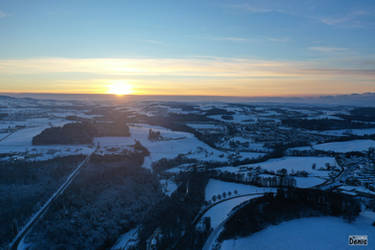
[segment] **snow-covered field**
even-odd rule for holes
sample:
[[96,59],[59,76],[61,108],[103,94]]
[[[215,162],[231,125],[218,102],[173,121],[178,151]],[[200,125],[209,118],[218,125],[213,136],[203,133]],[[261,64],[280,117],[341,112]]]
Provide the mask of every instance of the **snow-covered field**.
[[32,144],[32,138],[37,135],[39,134],[45,129],[49,127],[50,126],[47,125],[43,126],[28,128],[21,129],[16,132],[8,137],[4,140],[0,142],[0,146],[6,146],[10,149],[15,146],[31,146]]
[[340,186],[339,189],[345,191],[347,193],[357,194],[356,193],[357,191],[363,193],[367,193],[371,195],[375,195],[375,192],[372,191],[362,186]]
[[[52,120],[46,119],[42,118],[44,119],[31,119],[24,121],[26,122],[21,123],[27,127],[25,128],[21,128],[11,135],[4,140],[0,142],[0,146],[4,146],[5,145],[10,147],[13,146],[31,146],[31,142],[34,136],[40,134],[43,130],[52,126],[61,126],[69,122],[65,120]],[[8,123],[3,124],[8,125]]]
[[327,151],[331,151],[341,153],[343,153],[355,151],[366,151],[371,147],[375,147],[375,141],[373,140],[351,140],[353,141],[335,142],[327,143],[314,145],[313,148],[317,150]]
[[[134,140],[137,140],[150,151],[150,156],[145,158],[144,167],[151,168],[152,163],[163,158],[174,158],[181,154],[186,154],[187,157],[205,161],[222,161],[226,160],[219,156],[223,154],[223,152],[214,149],[199,140],[193,135],[189,133],[173,131],[165,128],[143,124],[141,125],[131,126],[130,129],[131,137],[127,138],[130,143],[134,143]],[[150,127],[154,131],[159,131],[164,140],[156,141],[150,141],[148,138],[148,134]]]
[[324,114],[320,114],[322,115],[309,116],[304,119],[306,119],[310,120],[315,119],[328,119],[339,120],[343,120],[343,119],[337,116],[330,115]]
[[1,140],[7,136],[8,136],[9,133],[0,133],[0,140]]
[[211,221],[211,227],[215,228],[223,221],[224,221],[232,209],[242,203],[248,200],[263,196],[264,195],[256,195],[252,196],[240,197],[229,200],[223,202],[218,204],[210,209],[205,213],[203,217],[210,217]]
[[[356,221],[351,224],[347,223],[343,219],[334,217],[319,217],[298,219],[282,223],[278,225],[269,227],[248,237],[226,240],[222,243],[221,250],[247,249],[258,250],[292,250],[296,249],[301,250],[350,249],[360,248],[367,249],[375,249],[375,242],[371,239],[375,239],[375,228],[371,225],[375,220],[375,212],[365,211],[358,217]],[[348,245],[348,235],[368,235],[368,247],[356,247]]]
[[[32,146],[32,138],[42,132],[43,130],[52,126],[61,126],[70,122],[63,119],[34,118],[32,119],[28,119],[24,121],[15,123],[0,123],[6,127],[13,127],[17,125],[23,125],[27,128],[21,128],[4,139],[0,141],[0,153],[5,154],[9,153],[18,155],[14,156],[11,156],[12,159],[20,159],[38,161],[52,159],[56,157],[60,157],[73,155],[88,154],[92,149],[87,145],[59,145],[37,146]],[[6,160],[10,157],[7,157],[3,160]]]
[[325,182],[325,179],[317,177],[294,177],[296,180],[296,187],[303,188],[310,188],[323,183]]
[[[150,152],[150,156],[145,158],[144,167],[151,168],[152,163],[165,157],[170,159],[184,153],[187,157],[197,159],[203,161],[211,161],[226,162],[230,153],[220,151],[212,148],[196,138],[193,134],[173,131],[165,128],[143,124],[130,126],[131,137],[104,137],[95,139],[95,143],[100,143],[102,153],[108,153],[108,150],[120,151],[124,149],[128,149],[130,145],[134,144],[136,140],[140,141]],[[32,138],[40,133],[45,129],[51,126],[61,126],[69,121],[59,119],[51,120],[45,118],[34,119],[28,123],[25,121],[27,125],[33,125],[33,127],[27,127],[19,130],[2,141],[0,141],[0,152],[7,153],[24,153],[28,151],[36,151],[37,154],[44,154],[46,148],[36,146],[32,146]],[[148,134],[150,128],[161,133],[163,140],[157,141],[149,141]],[[239,152],[239,159],[254,158],[261,156],[263,154],[248,152]],[[47,150],[51,149],[59,151],[65,151],[65,149],[60,149],[60,146],[48,146]],[[54,155],[50,154],[43,159],[49,159]],[[76,147],[71,150],[76,152]],[[84,148],[85,146],[80,147]]]
[[238,183],[227,182],[210,178],[205,190],[205,199],[207,200],[211,200],[214,194],[215,195],[222,195],[225,191],[227,194],[230,190],[233,196],[235,190],[237,190],[238,194],[239,195],[243,194],[260,193],[275,191],[275,189],[273,188],[267,188],[259,187],[251,185],[247,185]]
[[195,129],[200,130],[200,129],[205,130],[213,129],[216,130],[224,130],[224,127],[220,125],[207,123],[188,123],[190,124],[185,124],[188,126]]
[[[338,165],[333,157],[285,157],[277,159],[271,159],[267,161],[255,164],[247,165],[251,167],[255,167],[259,166],[264,169],[276,171],[285,168],[289,173],[303,170],[309,173],[313,176],[328,176],[329,171],[321,171],[317,169],[322,168],[326,168],[326,164],[333,166]],[[313,164],[316,164],[316,168],[312,169]]]
[[323,131],[319,132],[320,134],[337,136],[350,135],[356,135],[360,136],[369,135],[375,134],[375,128],[371,128],[367,129],[357,129],[343,130],[345,129],[339,130],[331,130]]
[[[193,158],[202,161],[227,162],[227,159],[230,153],[217,150],[212,148],[198,139],[192,134],[184,132],[173,131],[162,127],[145,124],[129,125],[131,137],[114,137],[96,138],[96,142],[100,142],[100,145],[112,146],[119,145],[123,147],[134,144],[136,140],[140,141],[142,145],[146,147],[150,152],[150,156],[145,158],[144,167],[151,169],[152,163],[164,158],[172,159],[176,157],[180,154],[184,154],[187,158]],[[158,141],[150,141],[148,138],[149,129],[160,132],[163,139]],[[258,153],[240,153],[241,158],[245,158],[258,156]]]
[[[326,163],[330,164],[330,166],[337,166],[336,160],[332,157],[284,157],[277,159],[272,159],[261,163],[232,167],[231,166],[225,167],[215,168],[216,172],[217,171],[240,174],[246,172],[242,167],[251,167],[255,168],[259,166],[260,167],[266,170],[276,171],[284,168],[287,169],[289,174],[293,172],[304,170],[310,174],[308,177],[294,177],[296,180],[296,186],[302,188],[307,188],[315,186],[323,183],[328,177],[330,171],[326,171],[318,170],[320,168],[326,168]],[[225,182],[217,185],[217,189],[221,191],[220,186],[221,185],[226,188],[229,182]],[[273,177],[273,175],[262,174],[258,176]],[[312,167],[315,162],[316,166],[315,171]],[[248,185],[240,184],[235,185],[242,185],[246,186],[248,191]],[[236,183],[230,183],[233,185]]]
[[61,126],[69,122],[65,120],[60,119],[37,118],[39,119],[29,119],[22,122],[17,122],[16,124],[5,122],[1,123],[6,129],[8,126],[13,127],[16,125],[22,125],[27,127],[25,128],[21,128],[11,135],[4,140],[0,142],[0,146],[6,146],[10,147],[15,146],[32,146],[32,138],[37,135],[41,133],[43,130],[52,126]]
[[0,154],[4,154],[8,153],[15,154],[14,156],[4,157],[3,160],[13,159],[17,159],[35,161],[39,161],[53,159],[57,157],[62,157],[76,155],[85,155],[89,154],[92,150],[93,146],[83,145],[60,145],[38,146],[15,146],[9,147],[5,145],[0,145]]

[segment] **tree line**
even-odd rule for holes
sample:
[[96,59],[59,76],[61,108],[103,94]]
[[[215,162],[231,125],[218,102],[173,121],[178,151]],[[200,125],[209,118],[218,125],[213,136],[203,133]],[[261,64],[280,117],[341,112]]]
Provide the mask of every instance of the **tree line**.
[[224,228],[218,239],[221,241],[237,237],[243,237],[248,236],[265,228],[270,225],[278,224],[284,221],[305,217],[322,216],[334,216],[341,217],[350,222],[354,220],[359,214],[361,210],[360,202],[351,196],[340,193],[311,189],[306,189],[290,188],[288,189],[279,189],[276,195],[269,193],[262,197],[254,199],[240,209],[225,223]]

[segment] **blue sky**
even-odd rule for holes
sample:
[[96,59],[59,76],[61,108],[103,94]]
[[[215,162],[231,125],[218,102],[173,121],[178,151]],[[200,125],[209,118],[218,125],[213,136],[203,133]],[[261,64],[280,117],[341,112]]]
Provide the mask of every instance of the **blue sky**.
[[[220,91],[211,94],[218,95],[226,92],[228,84],[232,84],[236,90],[247,95],[275,95],[279,91],[280,95],[340,93],[375,91],[375,2],[367,0],[356,1],[340,0],[304,0],[209,1],[38,1],[0,0],[0,71],[1,91],[36,91],[49,90],[46,84],[59,86],[56,90],[71,92],[99,92],[105,89],[104,85],[113,80],[122,81],[132,85],[135,93],[176,94],[204,94],[215,85]],[[74,67],[69,70],[60,70],[61,62],[56,63],[57,58]],[[115,63],[114,68],[102,72],[95,67]],[[36,64],[44,59],[45,68],[32,69],[30,64]],[[230,76],[217,73],[225,71],[227,65],[231,70]],[[79,66],[85,63],[90,64],[91,69],[82,70]],[[89,58],[101,62],[95,66],[87,62]],[[178,70],[170,72],[171,65],[180,66]],[[71,89],[79,82],[83,85],[80,89]],[[171,90],[172,81],[181,87]],[[199,70],[203,65],[208,66],[203,73]],[[255,78],[262,79],[263,83],[255,82]],[[294,86],[302,86],[296,93]],[[120,60],[113,63],[112,57]],[[345,87],[335,92],[338,86]],[[262,87],[267,92],[261,93]],[[118,67],[129,67],[122,70]],[[325,89],[320,86],[331,86]],[[209,86],[205,89],[202,84]],[[269,64],[269,68],[262,67]],[[130,75],[129,68],[133,69]]]

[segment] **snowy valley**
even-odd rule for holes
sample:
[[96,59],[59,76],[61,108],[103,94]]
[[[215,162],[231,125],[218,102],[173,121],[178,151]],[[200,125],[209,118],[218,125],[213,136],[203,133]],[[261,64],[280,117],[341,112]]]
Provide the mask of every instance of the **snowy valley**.
[[[372,248],[375,228],[375,108],[336,105],[255,103],[196,102],[58,100],[23,98],[0,96],[0,249],[135,249],[243,249],[250,244],[256,249],[264,249],[268,239],[277,242],[273,249],[294,249],[296,245],[307,242],[315,249],[322,249],[329,244],[336,249],[346,249],[348,235],[368,235]],[[335,228],[333,237],[325,237],[322,230],[326,227]],[[314,244],[317,236],[322,240]]]

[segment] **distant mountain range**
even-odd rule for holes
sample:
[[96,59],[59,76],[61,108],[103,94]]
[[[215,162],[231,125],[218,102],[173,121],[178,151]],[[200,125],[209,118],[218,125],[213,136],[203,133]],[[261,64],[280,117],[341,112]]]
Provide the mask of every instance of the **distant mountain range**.
[[251,98],[251,101],[262,102],[271,102],[294,103],[314,104],[331,105],[342,105],[365,106],[375,106],[375,93],[362,93],[364,94],[359,94],[337,95],[332,95],[308,97],[257,97]]
[[23,98],[27,98],[30,102],[30,98],[56,100],[65,100],[63,101],[71,100],[78,101],[76,100],[99,101],[114,101],[118,102],[125,101],[123,102],[134,101],[179,101],[192,102],[196,101],[203,102],[238,102],[245,103],[249,102],[266,103],[310,104],[317,105],[338,105],[361,106],[375,106],[375,92],[358,94],[336,95],[309,96],[291,97],[236,97],[214,96],[149,96],[133,95],[120,97],[116,97],[111,95],[99,94],[31,94],[27,93],[23,94],[4,93],[4,95],[0,95],[0,101],[4,101],[10,97]]

